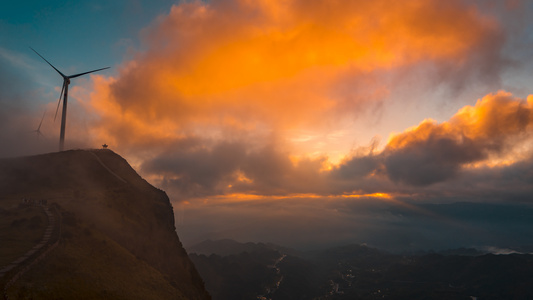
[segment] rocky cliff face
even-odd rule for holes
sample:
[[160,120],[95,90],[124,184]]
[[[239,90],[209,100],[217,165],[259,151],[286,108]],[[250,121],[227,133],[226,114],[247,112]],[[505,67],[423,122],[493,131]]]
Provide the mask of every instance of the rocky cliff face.
[[62,235],[58,247],[17,281],[7,292],[16,298],[139,299],[209,299],[201,279],[182,246],[175,231],[172,207],[166,193],[155,188],[139,176],[123,158],[109,150],[75,150],[36,156],[0,160],[0,203],[13,205],[17,199],[47,200],[48,204],[57,207],[62,220]]

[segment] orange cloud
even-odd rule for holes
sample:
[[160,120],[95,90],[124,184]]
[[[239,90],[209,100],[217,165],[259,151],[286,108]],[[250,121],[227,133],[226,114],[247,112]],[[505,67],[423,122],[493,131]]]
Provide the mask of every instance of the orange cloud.
[[453,140],[454,142],[461,143],[468,141],[479,141],[491,148],[492,145],[495,151],[501,149],[500,145],[505,139],[525,132],[533,121],[533,102],[531,96],[526,100],[515,98],[509,93],[501,91],[496,94],[490,94],[478,100],[475,106],[466,106],[459,110],[449,121],[438,124],[434,121],[430,120],[426,120],[417,126],[409,129],[402,133],[392,135],[387,143],[387,151],[393,151],[408,147],[414,144],[437,138],[443,138]]
[[[335,121],[338,116],[349,116],[362,104],[379,100],[385,88],[380,80],[369,79],[375,70],[391,70],[426,61],[460,66],[468,61],[469,54],[499,35],[499,29],[494,21],[478,13],[474,7],[467,7],[460,1],[441,1],[415,0],[392,3],[388,1],[265,1],[219,0],[206,3],[200,1],[184,2],[173,6],[169,14],[161,17],[150,27],[143,31],[144,49],[122,65],[117,78],[95,81],[96,87],[91,99],[94,109],[102,115],[101,135],[113,136],[118,144],[134,144],[143,140],[193,134],[216,136],[229,131],[252,132],[300,127],[315,128]],[[348,83],[360,97],[339,91],[338,85]]]
[[[187,54],[186,67],[179,67],[167,77],[168,81],[161,81],[161,88],[170,87],[187,96],[205,96],[233,90],[260,83],[289,79],[312,70],[337,73],[339,68],[350,66],[366,71],[384,67],[395,67],[427,57],[434,58],[457,57],[463,55],[468,48],[482,39],[486,28],[495,25],[479,18],[473,10],[459,11],[456,3],[443,5],[433,1],[412,1],[407,3],[393,4],[376,1],[362,3],[358,1],[347,3],[324,1],[306,2],[298,1],[273,1],[268,4],[245,1],[215,1],[211,4],[195,2],[173,7],[168,17],[146,34],[156,33],[157,38],[151,39],[151,47],[165,47],[175,39],[185,46],[173,45],[174,50],[195,53]],[[164,65],[168,63],[165,56],[159,63]],[[194,34],[196,29],[201,30],[200,34]]]
[[[424,185],[441,181],[454,176],[464,166],[481,162],[485,162],[490,165],[493,159],[504,159],[506,165],[510,165],[525,156],[520,154],[515,158],[520,150],[519,144],[529,141],[533,119],[533,102],[531,96],[526,100],[515,98],[509,93],[501,91],[496,94],[490,94],[479,100],[475,106],[467,106],[458,111],[449,121],[439,124],[430,120],[426,120],[417,126],[400,133],[391,136],[383,153],[385,166],[388,174],[391,179],[417,185]],[[526,147],[525,152],[531,151]]]

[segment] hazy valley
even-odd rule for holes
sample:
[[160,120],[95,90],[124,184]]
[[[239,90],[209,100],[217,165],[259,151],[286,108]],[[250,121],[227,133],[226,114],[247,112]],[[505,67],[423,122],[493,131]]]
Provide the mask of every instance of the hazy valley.
[[350,245],[317,251],[300,252],[271,244],[253,243],[240,243],[230,240],[204,242],[189,248],[189,255],[206,283],[206,287],[215,300],[232,299],[530,299],[533,295],[533,255],[525,254],[496,255],[479,250],[466,248],[437,252],[421,252],[414,254],[395,254],[362,245]]

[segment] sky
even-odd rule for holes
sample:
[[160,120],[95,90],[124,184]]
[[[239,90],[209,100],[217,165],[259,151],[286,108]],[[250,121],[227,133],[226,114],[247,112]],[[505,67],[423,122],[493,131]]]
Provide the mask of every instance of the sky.
[[508,0],[308,1],[299,0],[127,1],[54,1],[0,3],[0,156],[7,157],[58,151],[59,119],[54,120],[62,78],[28,47],[33,48],[65,74],[74,74],[104,67],[111,68],[72,80],[69,91],[66,149],[99,148],[104,143],[128,160],[144,178],[167,192],[174,206],[178,233],[185,246],[208,239],[232,238],[241,241],[274,242],[295,247],[314,247],[354,242],[399,249],[463,246],[504,247],[533,244],[529,207],[533,198],[533,89],[533,1]]

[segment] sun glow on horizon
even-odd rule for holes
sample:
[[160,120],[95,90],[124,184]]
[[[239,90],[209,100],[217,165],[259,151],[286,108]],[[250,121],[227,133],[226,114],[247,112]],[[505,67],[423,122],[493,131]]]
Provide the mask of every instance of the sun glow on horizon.
[[[234,203],[243,202],[266,201],[289,200],[316,199],[332,200],[339,199],[373,199],[390,200],[394,199],[394,195],[387,193],[383,193],[357,194],[359,193],[336,195],[324,195],[309,193],[278,195],[252,194],[234,193],[232,194],[216,195],[198,198],[203,204],[212,203]],[[190,203],[192,201],[186,201]]]

